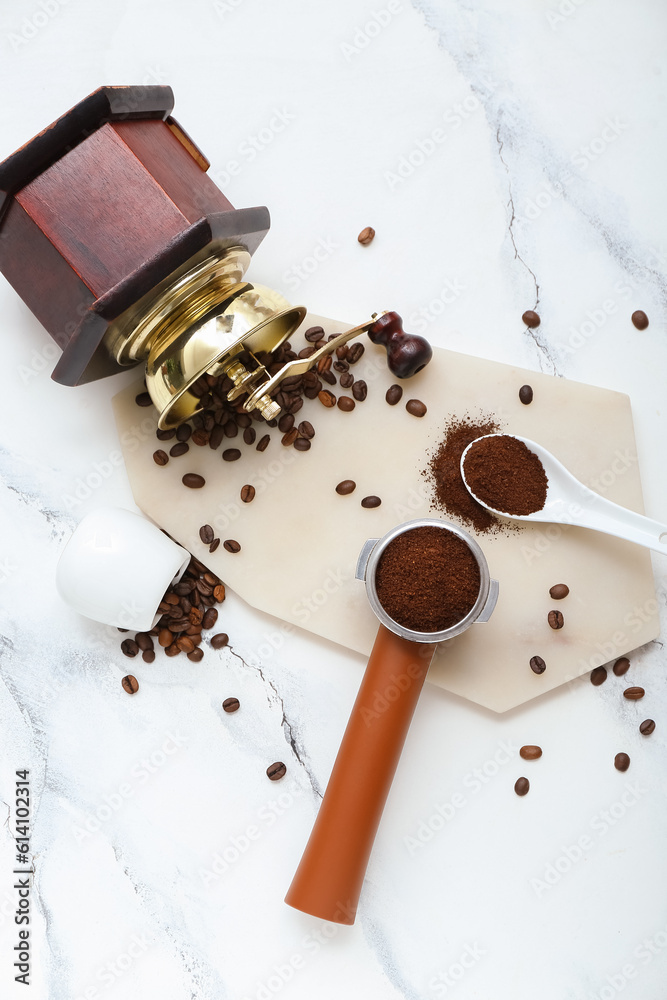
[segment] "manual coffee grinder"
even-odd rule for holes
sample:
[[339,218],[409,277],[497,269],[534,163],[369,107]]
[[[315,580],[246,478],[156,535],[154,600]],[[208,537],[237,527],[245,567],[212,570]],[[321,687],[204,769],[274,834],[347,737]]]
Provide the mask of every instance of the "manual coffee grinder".
[[228,399],[271,420],[282,412],[274,397],[283,378],[303,373],[324,355],[364,332],[387,348],[389,369],[399,378],[409,377],[430,361],[431,349],[424,339],[404,333],[397,313],[378,315],[276,371],[266,370],[267,356],[291,336],[306,315],[304,306],[291,306],[279,293],[243,280],[251,257],[270,227],[267,207],[236,209],[207,175],[209,161],[171,114],[174,100],[170,86],[100,87],[0,164],[0,270],[63,351],[51,376],[56,382],[73,386],[98,379],[144,362],[147,389],[159,412],[159,428],[174,427],[201,410],[195,383],[204,374],[229,376]]

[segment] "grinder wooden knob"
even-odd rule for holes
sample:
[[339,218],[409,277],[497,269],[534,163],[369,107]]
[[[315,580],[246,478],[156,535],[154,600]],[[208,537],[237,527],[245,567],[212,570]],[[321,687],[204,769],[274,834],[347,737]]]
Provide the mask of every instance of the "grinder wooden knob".
[[401,316],[393,311],[388,311],[378,318],[368,331],[368,335],[373,343],[386,346],[388,366],[393,374],[402,379],[408,378],[423,369],[432,357],[432,347],[422,336],[407,334],[403,329]]

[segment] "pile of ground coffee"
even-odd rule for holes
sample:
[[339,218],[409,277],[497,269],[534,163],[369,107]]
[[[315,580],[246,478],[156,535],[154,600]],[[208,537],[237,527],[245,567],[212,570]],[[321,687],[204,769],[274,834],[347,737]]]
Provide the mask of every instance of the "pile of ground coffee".
[[501,435],[484,439],[475,443],[466,456],[464,468],[467,481],[477,497],[497,510],[516,515],[523,515],[542,510],[546,500],[548,481],[544,468],[538,457],[521,441],[509,435]]
[[379,560],[375,580],[378,599],[391,618],[404,627],[421,632],[439,632],[460,622],[474,606],[480,590],[480,572],[476,559],[467,544],[450,530],[433,526],[422,526],[402,533],[387,545]]
[[462,453],[468,445],[481,436],[498,432],[499,428],[493,417],[486,415],[474,418],[470,416],[453,419],[445,428],[445,436],[423,474],[432,486],[434,504],[439,509],[479,532],[487,532],[499,527],[499,521],[476,501],[469,493],[461,477],[460,464]]

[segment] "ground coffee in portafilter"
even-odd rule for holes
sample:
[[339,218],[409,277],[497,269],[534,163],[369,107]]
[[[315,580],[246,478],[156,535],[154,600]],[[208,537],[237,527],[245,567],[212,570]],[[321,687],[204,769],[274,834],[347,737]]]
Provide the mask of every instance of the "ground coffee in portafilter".
[[473,444],[466,456],[464,470],[468,484],[478,498],[495,509],[513,515],[525,515],[541,510],[546,502],[548,480],[540,459],[521,441],[509,435],[498,435],[483,438]]
[[420,632],[440,632],[457,624],[470,612],[478,598],[480,586],[480,573],[477,561],[466,542],[447,529],[434,526],[420,526],[400,534],[387,545],[378,562],[375,579],[376,591],[381,605],[394,621],[408,629]]

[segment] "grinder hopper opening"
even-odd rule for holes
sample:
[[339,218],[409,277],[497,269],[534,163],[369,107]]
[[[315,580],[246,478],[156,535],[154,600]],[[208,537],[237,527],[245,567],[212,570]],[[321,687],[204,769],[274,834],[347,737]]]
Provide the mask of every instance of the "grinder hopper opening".
[[[417,701],[438,643],[460,634],[474,623],[488,621],[497,601],[498,585],[490,576],[484,553],[472,537],[460,527],[440,520],[427,518],[407,522],[394,528],[381,539],[369,539],[362,548],[356,571],[357,579],[365,581],[368,600],[381,623],[311,836],[286,897],[287,904],[322,919],[352,925],[370,853]],[[391,594],[398,579],[405,600],[394,606],[386,594]],[[420,599],[420,587],[428,589],[432,607]],[[452,614],[451,600],[459,596],[458,611]],[[468,588],[463,604],[459,584]],[[438,604],[444,592],[448,600]],[[465,581],[456,576],[464,570]]]

